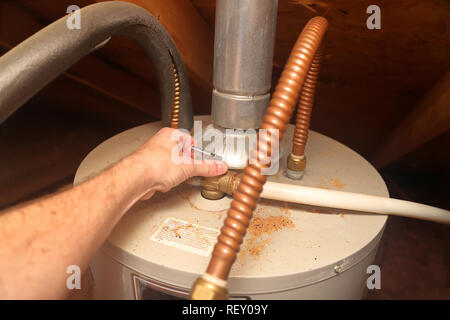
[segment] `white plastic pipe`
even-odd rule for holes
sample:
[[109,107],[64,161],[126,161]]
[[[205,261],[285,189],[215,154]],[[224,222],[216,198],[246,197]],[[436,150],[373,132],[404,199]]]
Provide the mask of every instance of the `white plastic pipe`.
[[265,183],[261,197],[269,199],[310,205],[374,213],[390,215],[394,215],[432,221],[446,224],[450,224],[450,211],[430,206],[402,200],[369,195],[316,188],[287,184],[277,183],[269,181]]

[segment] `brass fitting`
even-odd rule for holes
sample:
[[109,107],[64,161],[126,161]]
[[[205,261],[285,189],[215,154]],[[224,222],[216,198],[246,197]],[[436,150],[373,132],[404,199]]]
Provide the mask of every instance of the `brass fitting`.
[[212,177],[203,178],[201,181],[201,195],[207,199],[216,200],[222,198],[225,194],[232,195],[237,188],[239,184],[240,180],[240,173],[233,171],[228,171],[226,174],[218,176]]
[[227,300],[228,296],[228,292],[226,287],[217,285],[211,281],[206,280],[204,277],[199,277],[194,284],[189,297],[190,300]]
[[300,156],[297,156],[292,153],[290,153],[287,160],[287,166],[286,175],[290,178],[296,180],[298,180],[302,178],[306,167],[306,158],[304,155]]
[[[209,200],[218,200],[224,197],[225,195],[226,194],[220,191],[214,190],[213,190],[202,187],[201,190],[201,195],[205,198]],[[206,177],[205,179],[207,179]]]

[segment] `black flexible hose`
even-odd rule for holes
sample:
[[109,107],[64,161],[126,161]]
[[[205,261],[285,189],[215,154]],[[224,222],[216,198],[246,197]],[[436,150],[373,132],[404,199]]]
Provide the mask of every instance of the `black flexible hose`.
[[174,100],[174,91],[175,83],[172,70],[174,63],[179,74],[180,88],[180,128],[191,130],[193,123],[192,106],[189,85],[184,64],[178,50],[169,34],[156,18],[144,9],[133,4],[116,1],[110,1],[91,5],[80,9],[81,23],[81,28],[69,30],[67,26],[67,16],[60,19],[46,27],[0,57],[0,124],[4,122],[9,116],[49,83],[83,57],[91,52],[114,35],[127,35],[141,45],[150,59],[157,76],[161,98],[162,119],[165,126],[169,126]]

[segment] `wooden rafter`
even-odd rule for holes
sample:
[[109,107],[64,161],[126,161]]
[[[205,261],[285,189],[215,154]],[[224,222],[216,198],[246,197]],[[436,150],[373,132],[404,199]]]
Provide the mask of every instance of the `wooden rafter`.
[[404,119],[389,136],[372,157],[373,163],[378,167],[383,167],[412,151],[429,141],[450,130],[450,69],[445,74]]

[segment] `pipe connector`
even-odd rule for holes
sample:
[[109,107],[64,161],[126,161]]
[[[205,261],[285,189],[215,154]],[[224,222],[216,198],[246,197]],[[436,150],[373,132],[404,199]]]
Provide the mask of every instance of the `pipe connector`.
[[228,296],[228,292],[226,286],[226,281],[217,278],[205,273],[203,276],[198,278],[194,284],[189,297],[190,300],[227,300]]
[[204,198],[211,200],[217,200],[222,198],[225,194],[232,195],[237,188],[239,184],[240,180],[240,174],[237,172],[229,170],[226,174],[218,176],[212,177],[203,178],[201,181],[201,193]]
[[295,180],[299,180],[303,177],[306,166],[306,158],[304,155],[300,156],[295,155],[292,153],[288,155],[287,164],[286,174],[288,178]]

